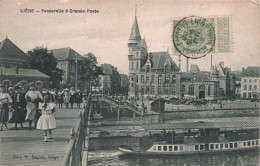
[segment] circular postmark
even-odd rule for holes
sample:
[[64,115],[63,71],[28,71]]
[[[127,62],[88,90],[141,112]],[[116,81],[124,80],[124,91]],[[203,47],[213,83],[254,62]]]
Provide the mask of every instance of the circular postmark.
[[174,28],[173,35],[173,42],[176,49],[180,54],[188,58],[195,59],[200,58],[207,55],[207,54],[213,50],[215,43],[215,32],[214,28],[211,23],[207,20],[203,18],[195,16],[189,16],[191,17],[186,17],[177,22],[177,23]]

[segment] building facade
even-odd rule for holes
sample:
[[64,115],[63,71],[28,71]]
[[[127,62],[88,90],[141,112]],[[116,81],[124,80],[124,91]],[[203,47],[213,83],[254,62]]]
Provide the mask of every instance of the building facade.
[[242,69],[241,80],[241,98],[246,99],[259,99],[260,89],[260,77],[259,75],[260,69],[259,65],[258,67],[247,67],[247,69]]
[[76,66],[77,66],[79,62],[83,60],[83,58],[81,55],[71,48],[67,47],[68,48],[62,48],[49,50],[51,51],[58,61],[58,63],[57,67],[64,71],[63,80],[62,79],[62,84],[68,84],[72,86],[75,84],[76,76]]
[[50,84],[50,77],[42,73],[35,69],[29,69],[29,56],[26,54],[9,39],[7,38],[0,43],[0,84],[6,85],[5,86],[7,90],[9,88],[7,87],[16,86],[21,86],[26,87],[29,83],[34,82],[37,90],[41,91],[44,87],[48,88]]
[[173,95],[180,96],[180,70],[175,63],[168,52],[152,52],[148,53],[148,49],[145,40],[141,38],[137,18],[135,15],[134,23],[132,27],[130,37],[128,41],[128,45],[129,51],[128,55],[129,63],[129,93],[127,93],[131,96],[140,97],[141,95],[148,96],[152,95],[153,96],[158,95],[162,96],[166,96]]

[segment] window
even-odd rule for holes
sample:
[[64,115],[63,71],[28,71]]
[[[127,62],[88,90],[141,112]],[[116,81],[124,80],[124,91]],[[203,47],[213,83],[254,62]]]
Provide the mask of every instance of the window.
[[158,83],[162,83],[162,75],[159,75],[158,78]]
[[249,79],[250,84],[252,81],[252,79]]
[[249,85],[249,91],[253,90],[252,89],[252,85]]
[[251,146],[251,142],[249,140],[247,143],[247,146]]
[[180,151],[183,151],[183,146],[180,146]]
[[139,67],[138,68],[139,64],[137,60],[136,65],[136,69],[140,68]]
[[150,77],[148,75],[146,78],[146,82],[149,83],[150,81]]
[[152,86],[151,89],[151,94],[154,94],[155,92],[155,86]]
[[149,86],[147,86],[146,89],[146,94],[150,94],[149,93],[150,89],[149,91]]
[[246,98],[246,92],[243,92],[243,98]]
[[254,85],[254,91],[257,91],[257,85]]
[[197,145],[195,145],[195,150],[199,150],[199,146]]
[[258,145],[258,140],[256,140],[256,145]]
[[131,87],[133,87],[133,83],[131,83]]
[[233,148],[233,143],[231,143],[229,144],[230,148]]
[[215,144],[215,149],[218,149],[219,148],[219,144]]
[[169,79],[170,79],[168,74],[166,74],[165,77],[165,82],[168,83],[169,83]]
[[161,146],[158,146],[158,151],[161,151]]
[[234,148],[237,148],[238,146],[238,144],[236,143],[234,143]]
[[169,151],[172,151],[172,146],[169,146]]
[[163,151],[167,151],[167,146],[163,146]]
[[244,82],[247,82],[246,78],[245,80],[244,78]]
[[146,67],[146,71],[149,72],[150,72],[150,66],[148,64]]
[[131,80],[133,81],[134,80],[134,76],[132,74]]
[[204,150],[204,145],[200,145],[200,150]]
[[214,144],[210,144],[210,149],[214,149]]
[[253,140],[252,142],[252,146],[254,146],[255,142]]
[[220,144],[220,149],[223,149],[223,144]]
[[152,80],[151,80],[153,84],[155,81],[155,77],[156,76],[152,75]]
[[158,94],[162,94],[162,86],[158,86]]
[[138,75],[136,75],[136,83],[138,83]]
[[134,68],[134,62],[132,62],[132,71]]
[[144,75],[141,75],[141,83],[144,83]]
[[210,96],[210,93],[211,87],[212,86],[208,85],[208,96]]
[[169,87],[168,83],[165,87],[165,94],[168,94],[169,92]]
[[248,96],[248,98],[251,98],[251,93],[249,91]]
[[182,85],[181,90],[183,92],[185,92],[185,85]]
[[172,75],[172,83],[176,83],[176,75]]
[[257,79],[254,79],[254,83],[257,83]]
[[144,86],[141,86],[141,93],[144,94]]
[[246,92],[247,88],[247,85],[244,85],[244,89]]
[[228,148],[228,144],[225,144],[225,148]]
[[174,146],[174,151],[178,151],[178,146]]
[[194,95],[194,86],[189,86],[189,95]]
[[243,146],[246,146],[246,142],[243,142]]
[[170,65],[165,65],[165,72],[169,73],[170,71]]

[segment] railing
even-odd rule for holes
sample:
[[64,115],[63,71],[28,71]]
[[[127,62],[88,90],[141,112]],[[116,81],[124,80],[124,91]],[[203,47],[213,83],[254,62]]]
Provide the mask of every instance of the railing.
[[90,117],[92,109],[92,105],[91,94],[89,94],[85,108],[82,112],[81,110],[79,114],[79,119],[75,128],[75,130],[73,125],[70,132],[69,144],[66,151],[65,155],[63,157],[61,164],[61,166],[78,166],[82,165],[82,160],[83,152],[84,150],[88,152],[88,148],[87,150],[88,144],[88,140],[85,147],[85,140],[87,135],[88,137],[89,131]]

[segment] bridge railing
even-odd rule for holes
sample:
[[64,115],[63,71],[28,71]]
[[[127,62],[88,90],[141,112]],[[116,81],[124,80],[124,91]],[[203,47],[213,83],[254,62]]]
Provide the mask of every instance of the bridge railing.
[[61,164],[61,166],[78,166],[82,165],[82,161],[83,151],[86,150],[87,150],[85,144],[85,138],[89,131],[88,126],[90,118],[92,107],[91,109],[92,105],[91,95],[90,93],[87,99],[87,102],[83,111],[80,111],[79,116],[79,118],[77,122],[76,127],[72,126],[70,133],[69,143],[65,154],[63,157]]

